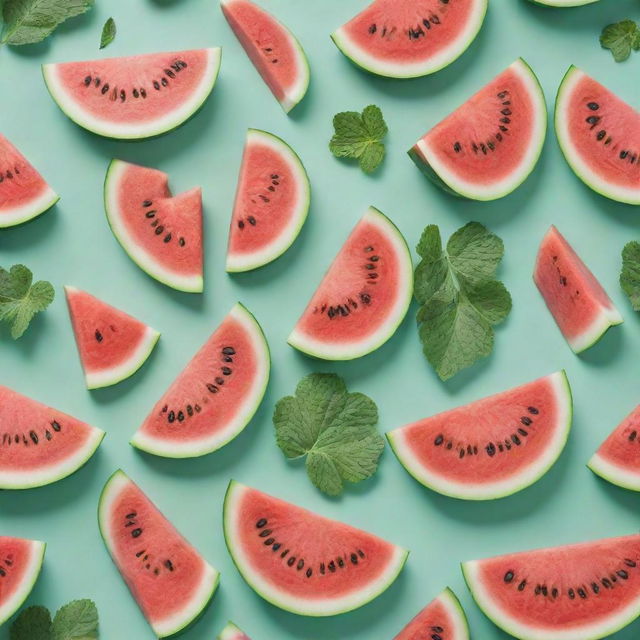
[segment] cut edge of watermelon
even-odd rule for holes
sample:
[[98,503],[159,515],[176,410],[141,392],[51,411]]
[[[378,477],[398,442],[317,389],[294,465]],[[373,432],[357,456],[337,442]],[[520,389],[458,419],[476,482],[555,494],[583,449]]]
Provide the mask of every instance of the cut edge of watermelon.
[[610,328],[617,326],[623,323],[623,317],[615,307],[612,308],[602,308],[589,329],[578,336],[574,338],[565,338],[574,353],[579,354],[593,346],[605,335]]
[[247,144],[256,141],[269,146],[285,160],[296,180],[301,190],[300,199],[295,208],[295,212],[288,226],[283,229],[278,237],[268,246],[253,254],[227,254],[226,271],[230,273],[249,271],[263,266],[277,259],[286,252],[297,238],[308,216],[311,194],[310,182],[305,168],[299,156],[284,140],[266,131],[255,129],[249,129],[247,136]]
[[501,181],[485,187],[478,184],[465,181],[447,168],[438,158],[438,153],[430,147],[423,136],[408,153],[415,161],[415,155],[436,174],[438,181],[443,183],[445,190],[451,190],[455,194],[469,199],[481,201],[489,201],[501,198],[509,194],[524,183],[536,166],[542,152],[547,132],[547,108],[544,93],[537,77],[532,69],[523,58],[518,58],[510,67],[521,79],[528,90],[533,103],[533,110],[535,119],[534,128],[527,152],[519,166]]
[[13,614],[17,612],[27,599],[32,591],[39,577],[42,567],[46,550],[46,543],[39,541],[30,540],[32,555],[29,565],[21,582],[20,586],[15,592],[4,604],[0,606],[0,626],[4,624]]
[[240,640],[246,636],[243,631],[232,622],[228,622],[228,623],[218,636],[218,640]]
[[[155,633],[159,638],[163,638],[175,635],[184,630],[197,620],[209,604],[219,585],[220,577],[219,572],[203,559],[205,570],[202,582],[189,607],[185,607],[181,613],[170,616],[163,620],[150,623]],[[109,535],[107,525],[111,507],[122,491],[134,482],[119,468],[108,479],[101,493],[98,508],[98,520],[100,532],[106,546],[112,558],[115,558],[111,536]]]
[[0,214],[0,228],[6,228],[18,225],[24,223],[37,217],[46,212],[60,200],[60,196],[47,184],[45,190],[35,198],[30,201],[23,204],[16,208],[10,213],[4,213]]
[[453,630],[452,639],[457,640],[469,640],[469,627],[467,618],[463,608],[458,598],[451,588],[446,587],[442,593],[436,598],[434,602],[438,602],[444,607],[453,623]]
[[573,412],[573,404],[571,388],[565,370],[547,376],[555,391],[558,409],[558,416],[553,438],[544,454],[535,460],[526,468],[510,477],[495,483],[476,485],[445,480],[426,469],[414,455],[410,447],[406,446],[402,433],[402,428],[387,433],[386,436],[396,457],[411,476],[427,488],[450,497],[468,500],[491,500],[509,496],[530,486],[540,479],[557,461],[565,447],[571,428]]
[[255,379],[253,388],[246,398],[242,408],[223,432],[215,434],[200,441],[191,441],[184,443],[178,443],[174,441],[166,441],[146,434],[138,430],[129,442],[132,446],[147,453],[168,458],[181,458],[198,457],[212,453],[220,449],[237,437],[247,426],[257,411],[264,397],[270,376],[270,367],[271,359],[269,347],[264,332],[254,315],[242,303],[237,303],[231,310],[229,314],[242,323],[247,332],[251,336],[258,361],[257,368],[258,374]]
[[242,549],[232,542],[239,537],[235,532],[234,514],[237,503],[245,492],[252,489],[231,479],[225,496],[223,508],[223,525],[226,545],[237,569],[244,579],[255,592],[272,605],[295,614],[310,617],[325,617],[343,614],[365,605],[386,591],[395,581],[401,572],[408,558],[409,551],[394,545],[394,556],[385,573],[365,590],[337,599],[302,603],[292,595],[281,591],[273,585],[266,582],[258,573],[248,571],[249,563],[243,556]]
[[622,467],[607,459],[597,451],[586,465],[591,471],[605,480],[624,489],[640,492],[640,472],[635,472],[627,468]]
[[373,74],[391,78],[405,79],[416,78],[435,73],[451,64],[465,52],[476,38],[483,24],[488,8],[488,0],[477,0],[475,11],[468,23],[467,28],[446,48],[441,51],[439,55],[426,61],[413,63],[395,63],[378,59],[352,41],[347,32],[346,24],[338,28],[330,37],[341,52],[357,66]]
[[207,48],[208,62],[206,71],[199,86],[190,99],[178,108],[160,118],[155,119],[145,124],[137,123],[133,125],[104,121],[87,111],[67,94],[64,85],[59,82],[57,71],[58,64],[46,64],[41,67],[46,86],[53,99],[67,117],[80,126],[98,135],[110,138],[136,140],[162,135],[185,123],[202,107],[215,86],[220,68],[222,51],[220,47]]

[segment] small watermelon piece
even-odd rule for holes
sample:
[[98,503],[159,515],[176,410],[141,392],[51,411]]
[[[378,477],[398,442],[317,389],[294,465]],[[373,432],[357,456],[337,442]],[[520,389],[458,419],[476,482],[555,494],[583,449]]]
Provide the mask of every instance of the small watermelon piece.
[[449,193],[475,200],[488,201],[506,196],[523,183],[536,166],[546,137],[547,113],[543,91],[533,71],[523,59],[518,59],[471,98],[422,137],[409,152],[410,157],[431,181]]
[[189,544],[134,482],[123,471],[119,470],[109,478],[101,494],[98,513],[100,531],[108,551],[135,599],[157,637],[162,638],[176,634],[195,622],[210,602],[219,584],[219,573]]
[[482,26],[488,6],[487,0],[457,0],[451,3],[440,0],[375,0],[372,4],[331,35],[333,41],[343,53],[357,65],[369,72],[383,76],[395,78],[413,78],[433,73],[452,63],[470,46]]
[[218,640],[252,640],[234,624],[230,621],[222,631],[218,637]]
[[371,534],[316,514],[231,480],[224,502],[224,529],[227,546],[239,571],[250,586],[262,597],[273,605],[296,614],[317,617],[341,614],[363,606],[381,594],[395,581],[405,564],[409,552]]
[[104,193],[106,214],[111,228],[118,241],[136,264],[151,276],[169,286],[181,291],[198,293],[203,291],[202,195],[200,188],[194,188],[177,196],[172,196],[168,183],[168,176],[163,172],[114,159],[109,166],[105,182]]
[[281,139],[265,131],[250,129],[247,136],[231,222],[226,267],[227,272],[243,272],[263,266],[281,256],[294,242],[306,220],[310,202],[310,186],[308,177],[303,165],[296,153]]
[[267,342],[260,326],[252,314],[242,304],[236,304],[220,325],[160,399],[130,442],[133,446],[152,454],[165,457],[178,458],[202,456],[220,448],[235,438],[247,425],[259,407],[267,387],[270,371],[270,356]]
[[288,339],[290,345],[310,355],[327,360],[348,360],[364,356],[384,344],[395,332],[407,313],[413,291],[413,267],[407,244],[398,228],[381,212],[371,207],[356,226],[341,249]]
[[511,554],[490,559],[471,561],[463,564],[463,572],[469,588],[478,605],[495,624],[508,633],[522,640],[597,640],[618,631],[640,615],[640,534],[573,545]]
[[579,178],[595,191],[608,198],[630,204],[640,204],[640,174],[636,166],[640,163],[640,113],[605,87],[573,65],[566,74],[560,86],[556,100],[555,125],[558,142],[568,163]]
[[48,210],[58,201],[59,197],[15,146],[0,134],[0,228],[10,227],[23,223],[36,217]]
[[623,319],[606,292],[592,273],[557,229],[553,225],[544,237],[539,250],[534,273],[534,280],[558,326],[574,352],[579,353],[594,345],[606,332],[610,327],[621,324]]
[[0,385],[0,489],[25,489],[43,486],[64,478],[74,473],[92,457],[104,438],[104,432],[58,410],[51,408],[6,387]]
[[113,385],[133,375],[144,363],[150,355],[160,336],[158,332],[138,320],[91,295],[74,287],[66,286],[65,291],[76,342],[85,375],[86,384],[89,390]]
[[4,536],[0,536],[0,626],[8,620],[24,603],[33,589],[41,571],[45,553],[46,545],[42,542]]
[[570,430],[572,417],[572,401],[570,388],[565,372],[561,371],[509,390],[445,412],[390,432],[387,436],[394,452],[401,463],[414,478],[427,487],[448,496],[471,500],[494,499],[510,495],[531,485],[546,473],[563,451]]
[[142,139],[163,134],[183,124],[202,107],[215,85],[221,62],[221,48],[210,48],[186,51],[157,53],[108,59],[43,65],[43,74],[49,92],[62,111],[77,124],[101,136],[119,139]]
[[235,34],[258,71],[286,113],[290,112],[304,97],[308,89],[310,78],[309,65],[304,50],[292,32],[272,15],[249,0],[220,0],[223,13]]
[[421,611],[393,640],[431,640],[435,637],[439,640],[469,640],[469,631],[466,617],[458,599],[451,589],[447,588]]

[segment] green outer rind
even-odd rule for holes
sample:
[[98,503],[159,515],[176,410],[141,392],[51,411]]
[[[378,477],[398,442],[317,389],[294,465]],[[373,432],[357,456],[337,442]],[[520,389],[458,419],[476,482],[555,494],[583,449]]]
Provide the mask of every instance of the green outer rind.
[[594,336],[592,341],[584,347],[573,351],[578,355],[584,352],[593,346],[601,340],[610,329],[616,326],[623,324],[623,320],[622,317],[620,321],[612,321],[610,324],[603,328],[601,332]]
[[425,162],[413,146],[407,153],[412,160],[425,177],[435,185],[450,195],[460,198],[464,197],[453,189],[445,182],[439,176],[428,163]]
[[0,215],[0,229],[11,228],[33,220],[46,212],[59,202],[60,197],[57,193],[53,192],[53,198],[41,207],[38,207],[33,210],[19,219],[7,224],[2,224],[2,218]]
[[238,637],[242,636],[246,636],[243,631],[232,622],[228,622],[228,623],[217,637],[217,640],[228,640],[233,639],[234,635]]
[[470,631],[467,617],[463,607],[462,606],[459,599],[453,590],[447,586],[440,597],[444,597],[448,598],[448,603],[453,606],[465,633],[465,637],[453,638],[451,640],[469,640]]
[[610,472],[601,467],[598,462],[598,455],[596,452],[586,465],[595,475],[608,482],[621,488],[636,492],[640,492],[640,477],[635,484],[626,480],[621,476],[615,475],[614,471]]
[[556,3],[552,0],[529,0],[533,3],[542,6],[556,8],[569,8],[582,6],[595,3],[600,0],[574,0],[570,3]]

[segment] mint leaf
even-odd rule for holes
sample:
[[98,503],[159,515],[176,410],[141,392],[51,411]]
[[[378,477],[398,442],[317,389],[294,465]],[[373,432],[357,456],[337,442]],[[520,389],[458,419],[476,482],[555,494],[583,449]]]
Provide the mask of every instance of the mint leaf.
[[622,269],[620,277],[620,283],[623,290],[630,299],[632,307],[635,311],[640,311],[640,243],[636,241],[632,241],[625,246],[622,253]]
[[350,158],[357,159],[363,171],[370,174],[382,163],[385,153],[385,148],[382,142],[388,131],[381,110],[376,105],[370,105],[365,108],[361,114],[357,112],[340,112],[333,119],[335,133],[330,142],[329,147],[334,156],[344,158]]
[[39,606],[33,606],[23,610],[11,625],[9,636],[10,640],[51,640],[51,617],[49,612],[45,607]]
[[97,638],[98,620],[98,611],[93,601],[86,599],[73,601],[60,608],[54,617],[52,628],[52,640],[87,640]]
[[103,49],[113,42],[115,38],[117,30],[115,21],[111,16],[104,24],[101,36],[100,49]]
[[430,224],[423,233],[416,250],[422,259],[415,271],[414,296],[421,306],[418,312],[419,333],[425,355],[442,380],[447,380],[463,369],[473,365],[477,360],[490,354],[494,343],[493,327],[506,319],[512,307],[511,296],[504,285],[495,278],[495,273],[503,256],[504,248],[502,241],[479,223],[471,222],[454,233],[449,240],[445,252],[438,227]]
[[287,458],[294,459],[306,456],[306,465],[308,476],[316,487],[328,495],[337,496],[343,492],[345,482],[357,483],[373,475],[377,469],[378,461],[384,448],[384,440],[377,431],[378,413],[375,403],[362,393],[349,393],[343,380],[335,374],[312,374],[300,380],[295,395],[283,398],[276,405],[273,418],[277,443]]
[[634,20],[627,19],[616,23],[607,25],[602,31],[600,38],[600,42],[602,47],[610,50],[616,62],[621,62],[628,59],[632,50],[638,50],[640,47],[640,29]]

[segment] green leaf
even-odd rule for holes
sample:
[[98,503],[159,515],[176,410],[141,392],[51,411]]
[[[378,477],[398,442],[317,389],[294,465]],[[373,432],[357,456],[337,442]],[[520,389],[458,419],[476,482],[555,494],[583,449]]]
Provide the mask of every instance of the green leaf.
[[299,381],[295,396],[286,397],[277,402],[273,418],[277,443],[287,458],[299,458],[305,456],[308,476],[317,488],[329,495],[336,496],[343,492],[345,482],[358,482],[374,475],[384,446],[384,440],[377,431],[378,413],[375,403],[366,395],[358,393],[349,393],[343,380],[335,374],[312,374]]
[[620,283],[623,290],[630,299],[632,307],[635,311],[640,311],[640,242],[632,241],[625,246],[622,253],[622,269],[620,277]]
[[100,45],[100,49],[103,49],[113,42],[115,38],[117,30],[115,21],[111,16],[104,24],[102,32]]
[[54,617],[52,628],[52,640],[88,640],[98,637],[98,612],[95,604],[91,600],[85,599],[73,601],[60,608]]
[[640,47],[640,29],[634,20],[627,19],[616,23],[607,25],[602,31],[600,38],[600,42],[602,47],[610,50],[616,62],[621,62],[628,59],[633,49],[638,50]]
[[45,607],[39,606],[33,606],[23,610],[11,625],[9,636],[10,640],[51,640],[51,617],[49,612]]

